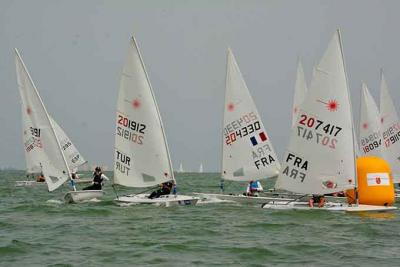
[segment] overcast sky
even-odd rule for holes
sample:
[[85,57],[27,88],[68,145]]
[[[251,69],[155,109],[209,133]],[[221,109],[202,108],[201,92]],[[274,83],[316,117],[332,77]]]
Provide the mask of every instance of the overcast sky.
[[0,118],[1,124],[0,153],[0,165],[25,169],[22,141],[20,100],[16,82],[13,48],[18,47],[24,60],[49,112],[64,129],[83,155],[92,163],[112,166],[114,139],[115,109],[120,76],[127,51],[130,36],[134,34],[139,44],[159,106],[165,127],[173,163],[176,169],[182,160],[185,169],[197,169],[201,161],[207,171],[219,171],[221,153],[221,127],[225,84],[226,48],[231,47],[272,141],[278,154],[282,156],[288,141],[297,59],[300,55],[309,81],[313,66],[320,58],[336,28],[341,27],[346,62],[356,121],[358,116],[361,81],[367,82],[374,97],[379,103],[379,69],[383,67],[395,104],[400,100],[399,51],[400,1],[365,0],[321,1],[162,1],[58,1],[0,0]]

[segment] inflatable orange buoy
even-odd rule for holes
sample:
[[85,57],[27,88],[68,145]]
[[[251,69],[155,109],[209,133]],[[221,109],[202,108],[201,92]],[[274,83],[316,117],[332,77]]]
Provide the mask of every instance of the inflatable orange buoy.
[[[389,164],[384,159],[373,156],[367,156],[363,157],[359,157],[356,162],[357,166],[358,187],[359,204],[375,205],[387,205],[391,206],[395,201],[395,197],[393,181]],[[346,190],[348,203],[355,203],[354,190]]]

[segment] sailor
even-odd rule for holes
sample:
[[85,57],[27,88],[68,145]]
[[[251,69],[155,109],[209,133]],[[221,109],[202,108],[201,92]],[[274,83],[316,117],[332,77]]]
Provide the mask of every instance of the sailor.
[[44,173],[40,173],[40,175],[36,178],[36,182],[45,182],[45,178],[43,174]]
[[151,199],[155,198],[159,198],[162,195],[169,195],[171,192],[173,188],[174,184],[171,182],[160,183],[160,189],[157,190],[152,192],[148,198]]
[[323,195],[313,195],[309,200],[309,206],[313,208],[315,203],[318,203],[318,208],[322,208],[325,204],[325,196]]
[[254,180],[250,181],[247,187],[246,191],[246,195],[249,196],[258,196],[258,193],[263,191],[263,187],[262,187],[260,182],[258,180],[252,181]]
[[83,188],[83,190],[101,190],[103,181],[106,180],[108,181],[110,179],[105,175],[103,174],[100,167],[96,167],[94,172],[93,174],[93,178],[92,185],[91,185],[87,187]]

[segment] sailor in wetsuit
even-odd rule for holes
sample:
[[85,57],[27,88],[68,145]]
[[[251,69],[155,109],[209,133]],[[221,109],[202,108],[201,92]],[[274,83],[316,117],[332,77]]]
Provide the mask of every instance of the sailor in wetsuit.
[[109,180],[109,178],[103,174],[100,167],[96,167],[95,170],[95,172],[93,174],[93,178],[92,185],[91,185],[87,187],[83,188],[83,190],[101,190],[102,188],[102,184],[104,180]]
[[263,188],[260,182],[256,180],[257,181],[250,181],[247,187],[245,196],[258,196],[258,193],[263,191]]
[[160,185],[160,189],[157,190],[152,192],[148,198],[151,199],[155,198],[159,198],[162,195],[169,195],[171,192],[173,187],[173,183],[171,182],[166,182],[161,184]]

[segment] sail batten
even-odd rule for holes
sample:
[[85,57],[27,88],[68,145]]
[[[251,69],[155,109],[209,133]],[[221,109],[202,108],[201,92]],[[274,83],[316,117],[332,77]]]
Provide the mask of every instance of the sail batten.
[[223,127],[222,154],[222,178],[227,180],[240,181],[246,181],[263,179],[275,176],[278,174],[280,166],[279,162],[269,137],[265,129],[258,112],[240,71],[236,61],[231,50],[228,48],[227,61],[226,84]]
[[116,117],[115,147],[114,152],[114,183],[130,187],[147,187],[156,185],[163,182],[174,180],[174,176],[167,143],[161,118],[146,70],[135,39],[132,37],[130,44],[126,61],[122,72],[118,97]]

